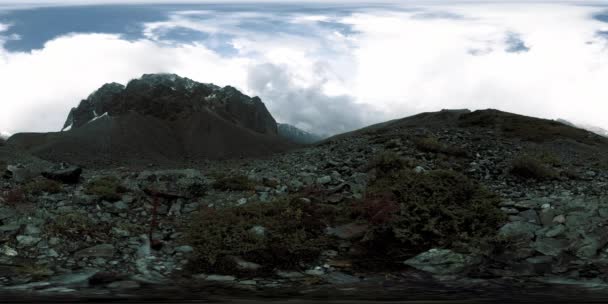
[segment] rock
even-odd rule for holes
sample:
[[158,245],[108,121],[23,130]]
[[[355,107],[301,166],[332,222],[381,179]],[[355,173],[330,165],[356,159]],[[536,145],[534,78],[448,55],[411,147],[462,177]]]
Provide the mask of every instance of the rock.
[[186,253],[190,253],[194,251],[193,247],[188,245],[183,245],[175,248],[175,252]]
[[258,226],[253,226],[250,230],[249,228],[249,232],[255,235],[260,237],[264,237],[266,232],[266,228],[262,226],[256,225]]
[[140,287],[142,285],[136,281],[128,280],[124,280],[126,281],[119,281],[113,282],[107,285],[108,288],[113,289],[135,289]]
[[237,201],[237,205],[239,206],[243,205],[247,203],[247,199],[245,198],[241,198]]
[[6,207],[0,207],[0,221],[1,221],[15,217],[17,214],[17,213],[14,209]]
[[566,221],[566,219],[564,215],[557,215],[559,216],[555,216],[552,221],[555,223],[560,224],[564,224]]
[[555,226],[548,231],[546,232],[545,236],[551,238],[556,237],[561,235],[566,231],[566,227],[564,225],[560,224]]
[[205,277],[205,280],[209,281],[222,282],[232,282],[236,280],[237,279],[233,276],[225,275],[209,275]]
[[11,173],[10,174],[13,180],[17,182],[22,183],[26,182],[36,177],[37,173],[30,169],[23,166],[24,165],[17,164],[19,165],[11,165],[7,166],[7,171]]
[[540,220],[535,210],[529,209],[530,210],[526,210],[519,213],[519,216],[525,219],[525,221],[538,225],[540,224]]
[[430,250],[422,253],[404,262],[404,263],[417,269],[435,274],[460,274],[481,262],[479,258],[454,252],[448,249],[430,249]]
[[236,267],[240,270],[250,271],[254,271],[258,270],[263,267],[262,266],[256,263],[250,262],[245,260],[240,257],[231,257],[232,261],[236,264]]
[[54,277],[49,280],[52,284],[56,284],[70,286],[89,286],[89,280],[100,271],[96,269],[88,269],[86,270],[74,273],[65,274]]
[[75,166],[70,166],[65,164],[61,164],[60,166],[42,172],[43,176],[49,179],[58,181],[67,184],[74,184],[78,183],[80,179],[80,175],[82,174],[82,168]]
[[360,279],[354,276],[350,275],[340,272],[332,272],[322,277],[326,280],[326,281],[332,284],[352,284],[357,283],[361,281]]
[[567,240],[556,239],[552,238],[543,238],[535,241],[532,246],[535,250],[547,256],[559,256],[562,252],[568,248],[569,244]]
[[161,196],[172,198],[190,198],[202,196],[208,190],[208,184],[201,174],[200,171],[192,169],[186,169],[184,170],[145,171],[137,177],[141,188],[148,193],[155,193]]
[[550,208],[544,208],[540,213],[540,221],[544,227],[555,225],[554,224],[553,220],[556,214],[555,210]]
[[531,223],[525,222],[511,222],[506,224],[499,229],[499,235],[504,237],[517,238],[521,238],[532,239],[536,230],[540,229],[540,226]]
[[103,244],[99,245],[84,249],[79,251],[74,254],[74,258],[95,257],[113,257],[115,252],[115,249],[113,245],[109,244]]
[[350,223],[348,224],[342,225],[335,228],[327,228],[326,232],[328,235],[332,235],[337,237],[341,239],[350,240],[359,238],[363,236],[367,232],[369,228],[368,224],[354,223]]
[[305,275],[300,272],[292,271],[285,271],[277,270],[276,273],[279,277],[287,279],[296,279],[305,277]]
[[7,245],[2,245],[4,246],[0,247],[0,255],[10,256],[13,257],[18,255],[18,252],[14,249],[10,247]]
[[323,185],[331,183],[332,179],[331,176],[325,176],[317,178],[316,183],[319,184]]
[[128,205],[123,201],[118,201],[114,203],[113,204],[113,208],[119,210],[123,210],[128,209]]
[[16,238],[19,245],[22,246],[31,246],[36,244],[42,239],[38,237],[37,237],[22,235],[18,235]]

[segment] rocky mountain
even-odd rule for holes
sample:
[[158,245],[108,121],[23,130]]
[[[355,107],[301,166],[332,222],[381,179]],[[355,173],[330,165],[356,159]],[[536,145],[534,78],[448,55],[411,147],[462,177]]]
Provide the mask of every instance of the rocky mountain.
[[304,144],[311,144],[321,140],[322,138],[321,136],[304,131],[290,124],[278,123],[277,126],[279,136],[284,138],[295,143]]
[[587,124],[575,124],[567,120],[563,119],[557,119],[556,121],[563,123],[570,126],[586,130],[594,133],[604,137],[608,137],[608,130],[607,130],[603,128]]
[[278,136],[277,123],[258,97],[250,97],[229,86],[223,88],[210,84],[204,84],[172,74],[147,74],[124,85],[114,83],[104,85],[71,110],[61,132],[44,134],[18,134],[9,138],[10,145],[30,152],[45,159],[64,160],[82,164],[107,163],[136,163],[143,162],[177,163],[187,160],[213,159],[256,156],[262,156],[288,149],[293,145]]

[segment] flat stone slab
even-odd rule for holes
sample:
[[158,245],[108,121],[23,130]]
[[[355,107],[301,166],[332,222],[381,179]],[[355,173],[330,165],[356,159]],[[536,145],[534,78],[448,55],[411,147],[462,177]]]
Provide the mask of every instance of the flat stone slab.
[[103,244],[99,245],[84,249],[77,252],[74,255],[75,258],[94,257],[113,257],[115,252],[115,249],[113,245],[109,244]]

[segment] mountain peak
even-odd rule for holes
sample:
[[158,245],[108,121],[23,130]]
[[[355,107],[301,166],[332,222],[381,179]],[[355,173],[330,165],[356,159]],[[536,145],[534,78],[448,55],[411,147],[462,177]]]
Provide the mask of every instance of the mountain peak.
[[273,135],[277,134],[276,122],[258,97],[249,97],[230,85],[222,88],[213,84],[200,83],[188,78],[179,76],[175,74],[144,74],[141,78],[130,80],[126,86],[116,83],[109,83],[104,85],[80,102],[79,106],[71,110],[62,129],[66,131],[83,126],[102,115],[119,116],[132,112],[165,120],[173,121],[192,114],[203,111],[210,111],[238,125],[259,133]]

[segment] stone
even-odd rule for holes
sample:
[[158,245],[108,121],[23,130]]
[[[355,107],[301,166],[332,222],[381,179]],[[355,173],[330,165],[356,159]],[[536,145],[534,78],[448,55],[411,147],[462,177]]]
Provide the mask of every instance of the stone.
[[208,190],[208,183],[207,181],[198,170],[190,169],[186,169],[182,170],[147,171],[145,171],[139,174],[137,178],[141,188],[148,193],[170,198],[192,198],[201,196]]
[[100,271],[96,269],[88,269],[73,273],[65,274],[54,277],[49,280],[50,283],[68,286],[89,286],[89,279],[96,275]]
[[556,239],[552,238],[543,238],[535,241],[532,246],[536,251],[541,253],[547,256],[557,256],[561,254],[565,250],[570,246],[567,240]]
[[533,239],[535,231],[540,229],[540,226],[532,223],[524,222],[511,222],[502,226],[499,230],[499,235],[505,237],[516,238],[520,238]]
[[250,271],[255,271],[261,268],[262,268],[262,266],[256,263],[248,261],[245,260],[240,257],[231,257],[233,262],[237,265],[236,266],[239,270]]
[[22,235],[18,235],[16,238],[19,245],[22,246],[31,246],[36,244],[42,239],[38,237],[37,237]]
[[325,176],[317,178],[316,183],[319,184],[323,185],[331,183],[332,179],[331,176]]
[[209,275],[205,277],[205,280],[209,281],[222,282],[232,282],[236,280],[237,279],[233,276],[227,275]]
[[322,277],[328,282],[332,284],[352,284],[360,282],[361,280],[357,277],[341,272],[332,272]]
[[566,219],[564,215],[558,215],[553,218],[553,222],[559,224],[564,224],[566,221]]
[[255,235],[260,237],[264,237],[266,232],[266,228],[262,226],[256,225],[257,226],[253,226],[250,230],[249,228],[249,232]]
[[13,257],[18,255],[18,252],[14,249],[10,247],[7,245],[2,245],[4,246],[0,247],[0,255],[10,256]]
[[549,238],[551,238],[556,237],[561,235],[566,231],[566,227],[564,225],[560,224],[555,226],[545,233],[545,236]]
[[126,280],[124,281],[119,281],[113,282],[107,285],[108,288],[113,289],[135,289],[140,287],[142,285],[136,281],[130,280]]
[[276,272],[277,276],[287,279],[296,279],[301,278],[306,276],[300,272],[292,271],[285,271],[277,270]]
[[461,254],[448,249],[436,249],[434,248],[420,254],[412,258],[405,261],[404,264],[411,266],[417,269],[435,274],[445,275],[446,274],[460,274],[466,271],[471,267],[477,265],[482,261],[478,258],[473,256]]
[[193,247],[188,245],[183,245],[175,248],[175,252],[186,253],[190,253],[194,251]]
[[553,220],[556,214],[555,210],[550,208],[544,208],[540,213],[539,219],[543,226],[551,226],[555,224]]
[[326,233],[329,235],[335,236],[341,239],[350,240],[359,238],[363,236],[367,232],[369,228],[369,224],[353,223],[342,225],[335,228],[327,228]]
[[42,172],[42,175],[46,178],[64,183],[65,184],[74,184],[78,183],[80,179],[80,175],[82,174],[82,168],[75,166],[65,165],[67,164],[62,164],[59,166]]
[[128,204],[123,201],[118,201],[113,203],[113,208],[119,210],[123,210],[128,209]]
[[519,216],[525,219],[526,222],[532,223],[538,225],[540,224],[540,220],[535,210],[531,209],[527,210],[526,210],[519,213]]
[[28,168],[27,168],[22,165],[9,165],[8,167],[7,165],[7,170],[11,175],[13,180],[17,182],[22,183],[29,181],[34,178],[37,174]]
[[14,209],[6,207],[0,207],[0,221],[1,221],[15,217],[17,214],[17,213]]
[[109,244],[100,244],[102,245],[98,245],[78,251],[74,254],[74,258],[95,257],[113,257],[115,253],[115,249],[113,245]]

